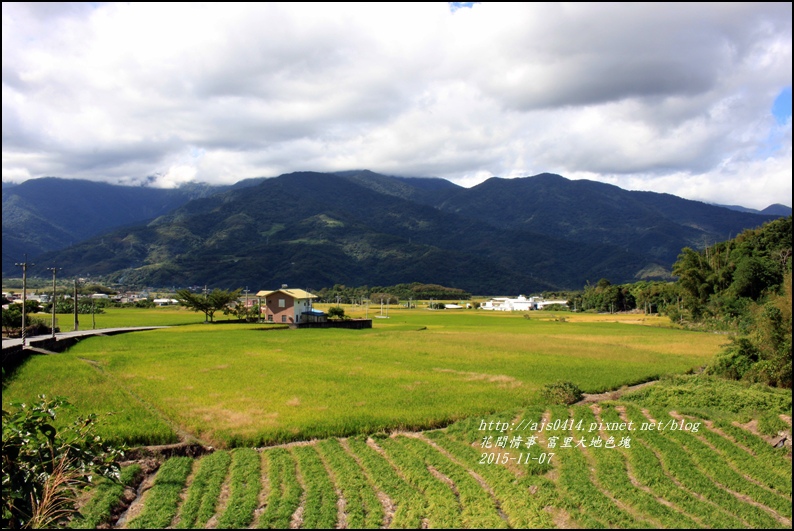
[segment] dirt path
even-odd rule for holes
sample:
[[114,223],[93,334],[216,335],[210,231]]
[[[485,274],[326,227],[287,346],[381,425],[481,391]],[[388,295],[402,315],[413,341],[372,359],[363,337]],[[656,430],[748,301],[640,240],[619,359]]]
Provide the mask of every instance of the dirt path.
[[633,391],[655,384],[658,380],[651,381],[631,386],[624,386],[617,390],[594,394],[584,394],[584,398],[575,404],[576,405],[590,404],[608,400],[617,400],[624,394]]

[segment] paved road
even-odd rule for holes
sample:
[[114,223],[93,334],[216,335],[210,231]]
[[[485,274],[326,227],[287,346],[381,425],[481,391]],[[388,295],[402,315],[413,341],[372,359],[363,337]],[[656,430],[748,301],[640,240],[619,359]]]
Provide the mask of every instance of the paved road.
[[[150,326],[146,327],[135,327],[115,328],[95,329],[72,332],[55,333],[56,340],[71,338],[79,338],[100,335],[112,335],[121,333],[164,328],[168,328],[168,326]],[[26,340],[27,345],[34,346],[38,343],[48,341],[52,338],[51,334],[42,335],[27,337]],[[22,342],[21,338],[12,339],[2,338],[2,349],[21,346]]]

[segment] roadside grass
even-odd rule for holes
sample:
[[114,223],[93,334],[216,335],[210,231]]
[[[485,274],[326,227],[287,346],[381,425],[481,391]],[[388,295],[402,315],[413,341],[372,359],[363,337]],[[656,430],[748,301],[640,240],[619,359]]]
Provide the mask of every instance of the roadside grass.
[[[268,331],[268,324],[199,324],[83,340],[61,356],[34,357],[18,369],[4,391],[3,401],[58,392],[77,403],[81,411],[114,412],[107,395],[125,396],[119,387],[140,398],[147,408],[205,442],[218,447],[261,446],[292,441],[371,433],[385,430],[438,428],[460,419],[538,403],[538,391],[544,384],[562,379],[571,380],[586,392],[598,392],[702,367],[719,349],[725,338],[709,334],[594,320],[589,314],[562,323],[539,312],[530,319],[507,313],[394,310],[388,319],[377,320],[372,330],[317,329]],[[118,438],[134,437],[132,444],[144,442],[138,434],[159,434],[136,416],[118,423]],[[96,383],[71,385],[73,371],[94,375]],[[51,359],[65,360],[63,368],[54,369]],[[94,365],[89,372],[78,368],[79,363]]]

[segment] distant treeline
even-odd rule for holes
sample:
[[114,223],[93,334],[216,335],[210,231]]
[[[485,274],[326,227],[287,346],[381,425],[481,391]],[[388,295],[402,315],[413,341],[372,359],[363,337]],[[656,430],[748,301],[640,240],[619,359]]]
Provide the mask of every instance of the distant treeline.
[[396,304],[401,301],[406,303],[412,300],[427,300],[431,299],[450,300],[467,300],[471,299],[471,294],[461,289],[432,284],[426,284],[415,282],[407,284],[398,284],[393,286],[357,287],[349,287],[337,284],[330,288],[324,288],[314,292],[318,297],[320,302],[329,302],[344,304],[359,304],[366,300],[380,302]]

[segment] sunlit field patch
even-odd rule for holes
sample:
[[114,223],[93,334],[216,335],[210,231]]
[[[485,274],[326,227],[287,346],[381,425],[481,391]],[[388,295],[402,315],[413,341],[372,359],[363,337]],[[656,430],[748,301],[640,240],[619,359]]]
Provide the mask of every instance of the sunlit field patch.
[[[81,407],[101,413],[119,411],[117,393],[138,397],[151,418],[160,417],[213,446],[256,446],[295,440],[370,433],[380,430],[433,428],[466,417],[524,406],[538,402],[538,391],[544,384],[561,379],[572,381],[586,392],[602,391],[702,366],[717,352],[725,337],[659,327],[619,323],[584,314],[532,312],[528,316],[498,312],[409,310],[393,308],[388,319],[375,319],[372,330],[317,329],[271,330],[259,324],[199,324],[85,340],[60,356],[31,358],[4,390],[4,405],[7,400],[57,392],[66,395]],[[75,371],[88,369],[101,383],[72,388],[68,383]],[[142,417],[129,420],[135,431],[144,431]],[[363,310],[348,308],[347,313],[355,314]]]

